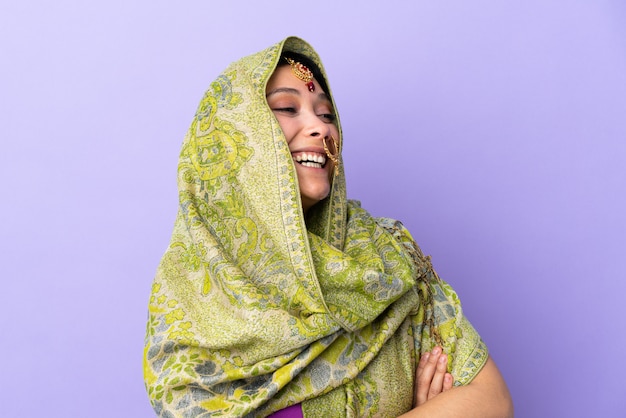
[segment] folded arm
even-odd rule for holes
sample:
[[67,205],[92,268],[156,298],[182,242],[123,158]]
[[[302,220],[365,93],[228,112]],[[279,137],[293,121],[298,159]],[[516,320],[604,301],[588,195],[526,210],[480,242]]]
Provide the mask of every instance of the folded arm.
[[447,356],[437,347],[433,352],[424,355],[419,364],[416,379],[415,401],[416,407],[402,416],[402,418],[437,417],[455,417],[506,418],[513,417],[513,407],[512,400],[505,382],[494,361],[490,357],[485,365],[472,381],[466,386],[451,387],[452,377],[446,370]]

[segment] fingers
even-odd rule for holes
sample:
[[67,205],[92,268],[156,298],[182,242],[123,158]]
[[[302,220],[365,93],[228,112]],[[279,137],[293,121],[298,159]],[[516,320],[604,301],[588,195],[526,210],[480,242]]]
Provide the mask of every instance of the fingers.
[[442,352],[441,347],[434,347],[433,350],[422,355],[418,364],[416,375],[416,385],[415,402],[416,406],[421,405],[439,394],[452,388],[453,384],[453,378],[451,374],[447,372],[447,368],[448,356]]
[[443,387],[442,393],[452,388],[453,386],[454,381],[453,376],[449,373],[445,373]]
[[418,365],[416,373],[415,383],[414,404],[416,406],[423,404],[427,399],[427,392],[429,388],[430,377],[424,375],[425,370],[430,356],[430,352],[426,352],[421,355]]
[[429,359],[429,364],[432,360],[434,363],[434,372],[428,393],[428,399],[430,399],[437,395],[443,391],[443,387],[444,377],[447,371],[447,355],[443,353],[439,347],[435,347],[432,352],[433,354]]

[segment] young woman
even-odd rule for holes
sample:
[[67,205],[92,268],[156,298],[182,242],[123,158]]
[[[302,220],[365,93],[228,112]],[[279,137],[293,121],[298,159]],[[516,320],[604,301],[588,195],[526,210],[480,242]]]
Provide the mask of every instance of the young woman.
[[149,397],[159,417],[258,416],[356,417],[437,416],[511,417],[512,406],[506,385],[476,331],[463,316],[456,293],[438,277],[403,225],[396,221],[371,217],[358,203],[347,199],[341,154],[342,132],[320,59],[307,43],[292,36],[274,46],[233,63],[212,84],[200,104],[181,151],[178,178],[180,207],[170,245],[159,267],[151,295],[143,370]]

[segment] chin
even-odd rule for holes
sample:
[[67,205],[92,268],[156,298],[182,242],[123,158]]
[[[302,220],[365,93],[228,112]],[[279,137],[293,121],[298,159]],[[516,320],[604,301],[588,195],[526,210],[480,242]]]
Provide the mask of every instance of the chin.
[[302,199],[313,203],[314,204],[318,202],[323,200],[328,197],[330,193],[330,189],[327,189],[320,191],[317,193],[301,193],[302,195]]
[[324,191],[320,191],[320,192],[315,194],[301,193],[302,204],[305,212],[312,207],[329,196],[330,192],[329,188]]

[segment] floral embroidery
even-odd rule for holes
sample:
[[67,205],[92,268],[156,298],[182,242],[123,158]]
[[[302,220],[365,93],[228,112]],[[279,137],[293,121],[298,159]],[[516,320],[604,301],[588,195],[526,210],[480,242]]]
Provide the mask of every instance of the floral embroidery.
[[157,414],[162,417],[213,416],[265,416],[296,402],[311,416],[334,416],[346,410],[362,416],[399,415],[412,406],[414,369],[421,353],[440,343],[454,357],[449,366],[460,385],[469,382],[487,360],[486,347],[463,316],[455,291],[439,279],[429,263],[400,222],[373,218],[355,202],[347,200],[343,172],[334,177],[332,196],[317,205],[304,224],[293,160],[279,126],[265,100],[265,86],[283,49],[303,53],[322,67],[313,48],[298,38],[289,38],[279,44],[233,63],[210,87],[201,102],[183,143],[178,167],[179,209],[170,244],[159,266],[150,298],[144,355],[144,376],[148,395]]

